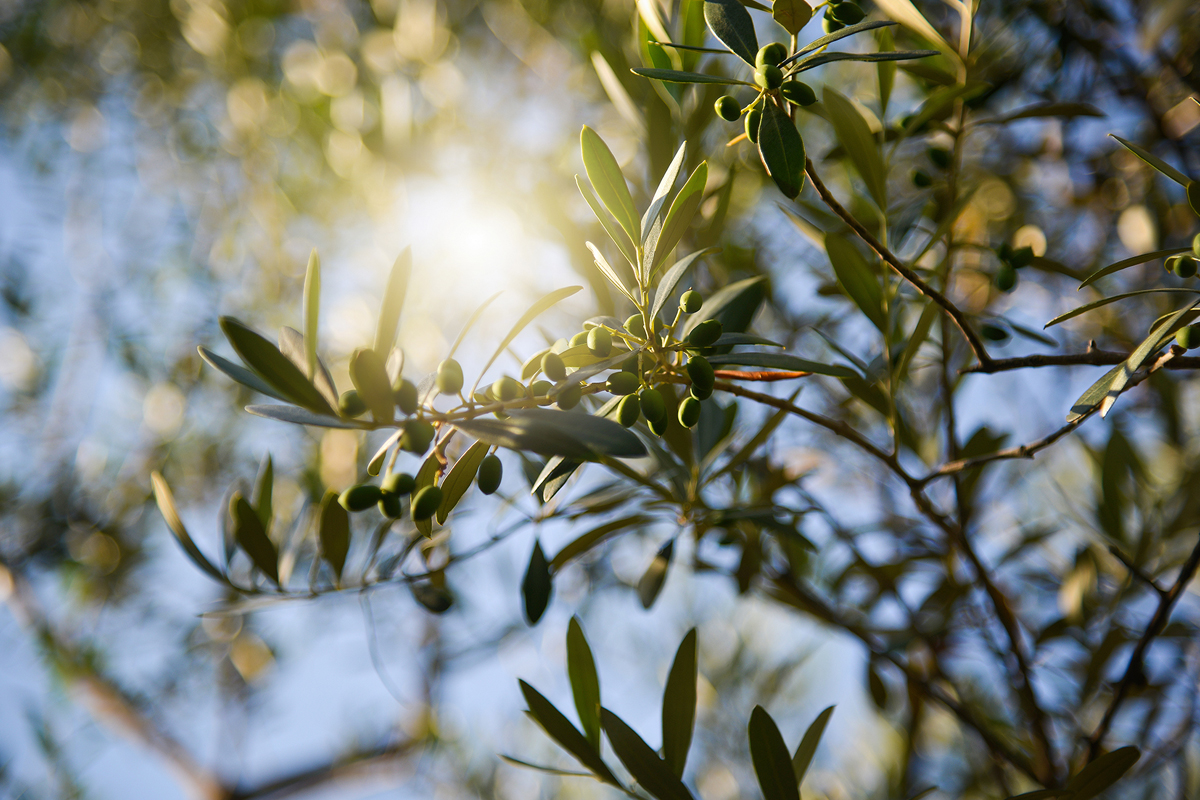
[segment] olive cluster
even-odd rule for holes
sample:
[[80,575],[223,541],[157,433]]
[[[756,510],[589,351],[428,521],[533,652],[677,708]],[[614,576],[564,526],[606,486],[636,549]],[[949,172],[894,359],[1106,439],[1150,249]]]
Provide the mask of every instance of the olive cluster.
[[810,86],[785,74],[786,62],[790,55],[786,46],[778,41],[762,46],[757,53],[754,80],[760,91],[757,97],[744,109],[734,97],[727,95],[718,98],[714,106],[718,116],[727,121],[734,122],[745,113],[745,129],[747,138],[753,143],[757,143],[759,126],[762,115],[761,105],[765,98],[777,96],[797,106],[809,106],[816,102],[816,94]]
[[1025,267],[1032,263],[1034,256],[1032,248],[1028,246],[1014,249],[1009,244],[1001,244],[995,252],[1000,261],[1000,265],[994,277],[994,285],[1001,291],[1007,293],[1011,292],[1016,288],[1018,281],[1017,270]]
[[[411,514],[414,520],[421,521],[431,518],[442,504],[444,491],[438,485],[427,485],[417,488],[416,480],[411,474],[402,472],[389,472],[379,486],[368,483],[359,484],[346,489],[339,497],[339,503],[349,512],[360,512],[376,506],[381,514],[392,519],[399,518],[403,512],[403,498],[409,497]],[[476,483],[481,492],[486,495],[493,494],[499,488],[503,475],[502,461],[494,454],[489,454],[481,461],[476,477]]]
[[829,34],[860,22],[865,18],[865,13],[860,6],[853,2],[834,2],[830,1],[823,16],[822,25],[824,32]]
[[1188,254],[1179,254],[1166,259],[1164,265],[1167,270],[1180,278],[1189,279],[1197,276],[1197,267],[1200,262],[1200,233],[1193,238],[1192,253]]

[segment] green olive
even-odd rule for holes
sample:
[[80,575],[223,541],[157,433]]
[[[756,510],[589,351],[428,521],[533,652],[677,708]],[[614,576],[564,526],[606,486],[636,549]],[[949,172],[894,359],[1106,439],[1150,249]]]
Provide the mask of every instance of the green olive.
[[339,399],[338,408],[339,412],[342,416],[352,418],[360,416],[365,413],[367,409],[365,403],[362,399],[357,390],[351,389],[342,393]]
[[722,325],[719,320],[709,319],[698,324],[687,336],[685,341],[690,346],[696,348],[712,346],[720,338],[722,331]]
[[443,493],[440,487],[433,485],[428,485],[418,490],[412,499],[411,508],[413,520],[420,521],[430,519],[436,512],[442,501]]
[[484,495],[491,495],[498,489],[502,481],[503,469],[501,460],[495,454],[488,454],[481,462],[477,476],[477,486]]
[[997,288],[1006,293],[1014,290],[1017,284],[1018,280],[1017,274],[1014,267],[1008,263],[1003,263],[997,272],[994,281]]
[[698,292],[689,289],[688,291],[684,292],[680,299],[680,308],[684,313],[693,314],[697,312],[702,308],[703,302],[703,298]]
[[382,483],[382,492],[398,495],[410,494],[415,487],[415,479],[411,474],[402,472],[392,472],[387,475]]
[[391,519],[396,519],[400,517],[402,513],[402,504],[400,495],[384,492],[377,504],[377,508],[382,515]]
[[589,331],[581,331],[573,336],[570,341],[570,346],[574,347],[587,344]]
[[587,340],[587,345],[589,350],[593,355],[603,358],[608,356],[612,350],[612,339],[611,335],[607,329],[598,327],[593,329],[588,333]]
[[844,25],[854,25],[862,21],[865,17],[865,12],[856,4],[852,2],[842,2],[830,7],[830,12],[835,20]]
[[1200,233],[1197,233],[1193,240],[1192,247],[1192,253],[1195,258],[1200,259]]
[[782,70],[777,66],[770,64],[766,64],[757,68],[754,75],[754,82],[760,87],[764,89],[771,90],[779,88],[783,82],[784,76]]
[[404,423],[404,431],[400,439],[400,448],[413,453],[421,454],[427,451],[436,433],[434,426],[423,419],[411,418]]
[[659,421],[652,420],[648,421],[649,427],[654,434],[658,436],[662,436],[666,433],[670,419],[669,415],[665,414]]
[[980,330],[982,336],[990,341],[997,342],[1005,342],[1010,336],[1009,332],[1003,328],[995,325],[987,324],[983,324]]
[[827,35],[838,31],[847,26],[838,21],[833,17],[831,8],[828,8],[822,18],[822,26],[823,30]]
[[1200,325],[1190,325],[1179,330],[1176,334],[1176,343],[1185,350],[1200,347]]
[[1173,272],[1178,278],[1189,279],[1193,277],[1197,274],[1197,261],[1187,256],[1183,256],[1178,258],[1173,268]]
[[788,49],[783,43],[777,42],[772,42],[761,47],[756,54],[755,64],[756,68],[766,65],[776,66],[788,56]]
[[930,160],[938,169],[946,169],[950,166],[952,159],[952,154],[950,150],[940,147],[930,147],[927,152]]
[[702,391],[707,390],[710,394],[715,381],[714,370],[708,360],[700,356],[693,356],[686,364],[686,369],[693,387],[699,387]]
[[411,415],[417,410],[419,403],[418,390],[415,384],[408,380],[403,378],[399,378],[394,386],[393,392],[396,404],[405,415]]
[[784,98],[795,105],[807,107],[817,102],[817,98],[813,89],[807,84],[798,80],[790,79],[783,82],[780,88],[780,92]]
[[380,488],[372,484],[359,484],[351,487],[342,492],[338,500],[339,504],[349,512],[359,512],[365,510],[378,503],[382,495]]
[[462,369],[458,362],[452,359],[445,359],[439,366],[436,373],[436,384],[439,391],[444,394],[458,394],[463,388],[463,374]]
[[520,398],[524,393],[522,385],[514,379],[508,376],[503,376],[492,383],[492,392],[496,399],[502,402],[509,402]]
[[547,396],[553,387],[549,381],[539,380],[530,384],[529,389],[529,396],[536,399],[539,405],[548,405],[553,401]]
[[633,394],[637,390],[640,382],[637,376],[633,373],[625,371],[621,371],[613,374],[607,379],[606,386],[607,390],[612,394],[621,396]]
[[741,115],[742,108],[736,99],[728,95],[718,98],[715,104],[715,110],[718,116],[727,121],[736,121]]
[[547,353],[542,357],[541,368],[544,374],[553,381],[557,382],[566,378],[566,369],[562,359],[557,353]]
[[569,386],[559,392],[556,398],[556,403],[559,409],[566,411],[576,407],[582,399],[582,388],[579,384],[573,386]]
[[644,388],[639,394],[641,410],[646,419],[652,422],[666,418],[666,405],[662,393],[656,389],[650,388]]
[[679,404],[678,413],[678,420],[683,427],[690,428],[695,426],[700,419],[701,405],[700,401],[693,397],[688,396]]
[[628,428],[635,424],[641,415],[641,407],[639,397],[634,394],[629,394],[621,399],[617,407],[617,421],[623,426]]
[[751,143],[758,143],[759,126],[762,116],[762,110],[755,108],[746,113],[744,121],[746,135]]
[[636,337],[642,339],[646,338],[646,332],[644,324],[644,320],[641,314],[634,314],[625,321],[623,326],[627,332]]

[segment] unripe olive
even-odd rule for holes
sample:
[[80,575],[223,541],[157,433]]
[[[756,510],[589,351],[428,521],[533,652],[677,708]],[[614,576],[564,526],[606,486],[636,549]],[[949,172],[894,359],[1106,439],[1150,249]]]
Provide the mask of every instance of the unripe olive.
[[581,331],[573,336],[570,341],[570,346],[575,347],[580,345],[584,345],[587,343],[588,335],[588,331]]
[[638,355],[632,355],[619,364],[619,371],[629,372],[636,375],[640,373],[640,360]]
[[762,113],[760,109],[755,108],[746,113],[744,120],[745,130],[747,137],[751,143],[758,143],[759,126],[761,121]]
[[415,521],[422,521],[431,518],[440,506],[442,501],[443,493],[440,487],[433,485],[428,485],[418,490],[412,499],[411,504],[412,517]]
[[639,379],[634,373],[623,371],[612,374],[607,380],[606,387],[609,392],[615,395],[629,395],[637,391],[639,384]]
[[402,513],[401,497],[397,494],[383,492],[377,504],[377,508],[381,514],[388,518],[393,519],[399,518]]
[[1192,247],[1192,253],[1195,258],[1200,259],[1200,233],[1197,233],[1193,240]]
[[715,381],[714,370],[708,360],[700,356],[694,356],[688,360],[685,368],[693,387],[697,387],[703,391],[708,390],[710,394]]
[[1185,349],[1192,349],[1200,347],[1200,325],[1190,325],[1179,330],[1176,334],[1176,343]]
[[438,367],[436,375],[436,386],[442,394],[456,394],[460,392],[463,386],[463,374],[462,369],[458,362],[453,359],[445,359]]
[[1017,274],[1014,267],[1008,263],[1003,263],[1000,267],[995,276],[995,284],[997,288],[1006,293],[1014,290],[1017,284],[1018,280]]
[[709,319],[698,324],[687,336],[686,342],[689,346],[697,348],[711,346],[718,340],[722,332],[722,325],[719,320]]
[[347,417],[358,417],[366,412],[366,405],[357,391],[358,390],[351,389],[342,393],[339,399],[338,408],[340,415]]
[[713,394],[713,387],[705,387],[692,384],[689,388],[689,395],[698,400],[703,400],[707,399]]
[[756,59],[755,64],[756,68],[766,65],[776,66],[788,56],[788,50],[786,46],[779,42],[772,42],[761,47],[756,55]]
[[736,99],[728,95],[719,98],[715,103],[715,110],[718,116],[727,121],[736,121],[741,115],[742,108]]
[[678,408],[678,421],[686,428],[690,428],[695,426],[700,419],[701,405],[700,401],[690,396],[683,399]]
[[652,388],[644,388],[639,394],[641,410],[646,419],[652,422],[666,418],[666,404],[661,392]]
[[1032,261],[1034,257],[1032,246],[1025,246],[1012,251],[1009,261],[1015,269],[1020,269],[1029,265]]
[[539,405],[548,405],[553,401],[549,399],[548,394],[554,386],[549,381],[539,380],[530,384],[529,393],[531,397],[537,400]]
[[779,67],[771,64],[766,64],[757,68],[754,75],[754,82],[759,86],[764,89],[772,90],[780,87],[783,81],[783,72]]
[[1195,214],[1200,215],[1200,181],[1191,181],[1186,188],[1186,194],[1189,205]]
[[392,472],[387,474],[382,483],[381,487],[383,492],[398,495],[403,495],[411,493],[415,487],[415,479],[411,474],[402,472]]
[[680,299],[680,308],[685,313],[692,314],[697,312],[702,308],[703,302],[703,298],[698,292],[689,289],[688,291],[684,292]]
[[629,394],[620,401],[617,408],[617,420],[623,427],[630,427],[635,424],[641,415],[641,410],[640,401],[637,395],[633,394]]
[[578,405],[582,398],[582,387],[578,385],[565,387],[556,397],[556,403],[559,409],[566,411],[571,409]]
[[623,326],[627,332],[634,336],[642,339],[646,338],[646,332],[644,324],[644,320],[641,314],[634,314],[625,321]]
[[405,415],[411,415],[417,410],[419,403],[418,390],[415,384],[408,380],[403,378],[399,378],[394,386],[393,392],[396,404]]
[[648,423],[651,430],[655,435],[660,436],[665,434],[669,424],[669,415],[664,413],[663,417],[659,420],[649,420]]
[[1187,256],[1181,256],[1176,262],[1173,269],[1174,274],[1178,277],[1186,279],[1194,277],[1197,273],[1197,261]]
[[951,151],[945,148],[937,147],[931,147],[928,151],[928,155],[932,163],[940,169],[945,169],[950,166],[952,159],[952,155]]
[[477,476],[477,486],[484,495],[491,495],[498,489],[502,480],[503,472],[502,462],[495,454],[488,454],[481,462]]
[[807,107],[817,102],[817,98],[813,89],[805,83],[798,80],[790,79],[783,82],[780,88],[780,92],[785,99],[796,105]]
[[523,388],[521,384],[514,379],[508,376],[503,376],[492,383],[492,392],[496,399],[502,402],[509,402],[517,399],[521,397],[523,393]]
[[931,186],[933,182],[931,176],[927,173],[921,170],[916,170],[912,176],[912,181],[915,186],[919,188],[927,188]]
[[434,426],[424,420],[413,418],[406,421],[404,425],[404,431],[399,441],[401,449],[414,453],[421,454],[427,451],[436,433]]
[[342,492],[338,501],[342,507],[351,512],[359,512],[365,510],[378,503],[382,495],[380,488],[372,484],[359,484],[351,487]]
[[862,21],[865,17],[865,12],[856,4],[852,2],[842,2],[830,7],[830,12],[836,21],[845,25],[853,25]]
[[544,374],[553,381],[557,382],[566,378],[566,370],[565,365],[561,357],[557,353],[548,352],[542,357],[541,368]]
[[832,8],[826,10],[822,18],[822,26],[823,30],[827,35],[843,29],[845,25],[834,18],[832,14]]
[[1002,342],[1007,340],[1010,335],[1008,331],[1001,327],[989,324],[981,325],[981,335],[986,339],[996,342]]
[[587,344],[589,350],[593,355],[603,358],[608,356],[612,350],[612,337],[608,330],[604,328],[594,328],[588,333]]

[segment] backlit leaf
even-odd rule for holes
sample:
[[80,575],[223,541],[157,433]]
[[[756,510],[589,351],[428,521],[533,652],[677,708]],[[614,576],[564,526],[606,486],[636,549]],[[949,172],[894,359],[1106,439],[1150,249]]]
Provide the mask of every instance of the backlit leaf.
[[161,473],[153,471],[151,477],[155,497],[159,510],[176,540],[193,563],[212,578],[226,585],[230,585],[228,578],[201,552],[187,531],[178,512],[173,495]]
[[735,84],[748,85],[747,82],[727,77],[668,69],[644,68],[634,68],[630,71],[640,76],[669,83],[731,85]]
[[739,352],[726,355],[711,356],[707,359],[714,367],[730,365],[748,366],[796,371],[802,371],[842,378],[850,378],[857,377],[859,373],[848,367],[837,365],[829,365],[800,358],[786,353]]
[[838,140],[845,148],[852,162],[867,186],[869,192],[880,208],[886,208],[887,197],[886,184],[886,169],[877,142],[866,121],[852,102],[844,95],[827,85],[823,92],[823,104],[829,119],[835,130]]
[[480,440],[509,449],[530,451],[543,455],[592,460],[602,455],[624,458],[640,457],[646,454],[645,448],[636,435],[613,421],[582,413],[537,408],[513,411],[506,420],[480,418],[456,421],[452,425]]
[[593,655],[577,617],[572,617],[569,623],[566,641],[568,675],[572,689],[575,705],[585,736],[593,748],[599,753],[601,744],[600,739],[601,730],[600,717],[601,699],[599,682]]
[[629,237],[630,241],[636,243],[640,241],[639,235],[640,229],[638,217],[626,181],[614,156],[598,134],[588,126],[584,126],[581,135],[581,150],[586,173],[599,199],[613,215]]
[[617,756],[640,786],[659,800],[693,800],[691,793],[658,755],[623,720],[606,708],[601,711],[603,728]]
[[286,405],[268,404],[269,405],[248,405],[245,410],[252,415],[289,423],[310,426],[345,429],[365,429],[371,427],[361,421],[341,418],[327,414],[317,413],[296,406]]
[[278,554],[275,546],[267,536],[256,513],[240,492],[234,492],[230,502],[230,513],[233,523],[234,538],[239,546],[247,553],[254,565],[279,586],[278,561]]
[[519,681],[520,688],[528,706],[530,714],[548,735],[574,756],[600,780],[619,787],[620,783],[604,763],[598,752],[558,709],[535,689],[524,681]]
[[693,735],[697,700],[697,631],[693,627],[685,636],[678,649],[668,676],[664,692],[662,712],[662,725],[663,759],[675,774],[682,778]]
[[1101,278],[1119,271],[1160,258],[1167,257],[1182,253],[1191,252],[1189,247],[1167,249],[1136,255],[1104,267],[1090,274],[1080,285],[1080,289],[1090,285]]
[[673,200],[667,214],[659,237],[651,267],[651,276],[676,247],[689,227],[701,203],[708,175],[707,162],[700,162]]
[[288,398],[274,388],[252,371],[240,365],[235,364],[200,345],[198,351],[203,360],[216,369],[235,381],[249,388],[279,400],[287,402]]
[[650,517],[640,514],[637,514],[610,521],[596,527],[581,535],[562,548],[554,557],[551,562],[551,566],[554,571],[558,571],[571,560],[587,552],[610,537],[622,531],[640,526],[650,521]]
[[884,331],[887,323],[883,308],[882,292],[877,276],[856,246],[841,234],[828,234],[825,239],[826,250],[839,283],[845,292],[864,314],[880,331]]
[[327,491],[320,504],[318,516],[318,538],[321,550],[321,555],[327,562],[340,582],[349,548],[350,532],[348,512],[338,503],[338,494],[333,491]]
[[796,36],[799,32],[811,20],[814,9],[803,0],[775,0],[772,6],[772,18],[792,36]]
[[400,316],[411,274],[412,264],[411,248],[405,248],[396,259],[389,274],[381,305],[373,348],[381,361],[386,361],[395,342]]
[[[499,344],[481,372],[484,375],[498,357],[530,322],[542,313],[560,301],[578,292],[583,287],[577,286],[571,286],[555,290],[547,294],[531,305],[512,327]],[[469,394],[473,394],[478,385],[478,379]]]
[[756,706],[751,714],[748,729],[750,750],[753,767],[765,800],[800,800],[797,782],[788,750],[775,722],[761,706]]
[[1156,170],[1177,183],[1186,187],[1191,182],[1190,178],[1164,161],[1143,148],[1114,134],[1109,134],[1115,139],[1149,165]]
[[317,413],[333,415],[334,410],[308,379],[274,344],[232,317],[224,316],[219,319],[221,329],[243,362],[279,392],[294,403]]
[[676,286],[690,266],[699,258],[719,251],[719,248],[712,247],[692,253],[681,259],[665,272],[656,289],[649,317],[653,319],[657,318],[674,291]]
[[469,488],[490,448],[488,444],[480,441],[473,444],[461,455],[444,479],[441,485],[443,496],[442,501],[436,513],[439,524],[444,523],[449,513],[458,503]]
[[753,21],[745,7],[737,0],[704,0],[704,15],[707,25],[716,38],[748,64],[754,66],[755,58],[759,48]]
[[652,606],[661,591],[666,579],[668,569],[672,559],[674,546],[674,539],[669,539],[657,552],[650,565],[640,579],[637,588],[637,592],[643,608],[648,609]]
[[536,625],[544,613],[549,603],[553,587],[549,566],[539,541],[535,539],[534,545],[522,584],[522,593],[525,616],[530,625]]
[[308,378],[312,379],[316,374],[321,278],[320,260],[315,247],[310,254],[303,286],[303,336]]

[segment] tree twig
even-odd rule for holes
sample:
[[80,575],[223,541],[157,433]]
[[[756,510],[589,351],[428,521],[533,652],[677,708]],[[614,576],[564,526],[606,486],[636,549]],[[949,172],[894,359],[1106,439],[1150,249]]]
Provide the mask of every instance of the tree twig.
[[[1088,348],[1087,352],[1068,354],[1037,354],[1026,356],[993,360],[988,364],[979,363],[963,369],[962,373],[975,373],[992,374],[1001,372],[1027,368],[1082,365],[1089,366],[1114,366],[1125,362],[1130,354]],[[1200,369],[1200,357],[1175,357],[1166,367],[1170,369],[1186,370]]]

